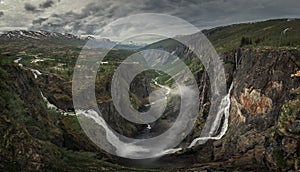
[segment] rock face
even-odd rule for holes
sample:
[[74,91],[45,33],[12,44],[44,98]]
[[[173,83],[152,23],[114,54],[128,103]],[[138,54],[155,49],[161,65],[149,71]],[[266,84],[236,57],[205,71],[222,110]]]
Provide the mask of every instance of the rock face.
[[225,137],[214,146],[214,161],[227,161],[238,166],[254,166],[259,165],[272,170],[298,170],[300,154],[299,145],[299,120],[297,120],[297,113],[299,113],[299,78],[291,77],[292,74],[299,70],[299,62],[300,52],[297,50],[285,50],[281,51],[269,50],[254,50],[244,49],[241,53],[240,60],[238,67],[234,72],[233,76],[234,88],[231,100],[230,122],[229,129]]
[[[229,51],[220,54],[223,59],[226,73],[227,83],[227,87],[232,81],[234,88],[231,94],[231,103],[229,125],[227,133],[221,140],[215,141],[210,141],[205,144],[174,156],[167,157],[166,159],[178,158],[179,163],[181,155],[192,161],[195,168],[191,168],[191,171],[198,169],[230,169],[251,170],[258,169],[263,170],[286,171],[290,170],[295,171],[299,170],[300,149],[299,136],[300,127],[299,122],[299,91],[300,81],[299,77],[300,61],[300,52],[298,48],[283,48],[279,49],[264,47],[253,47],[251,48],[239,48],[234,51]],[[194,73],[200,88],[200,96],[202,109],[200,113],[204,119],[210,104],[209,100],[210,96],[209,91],[209,80],[205,75],[204,71]],[[188,60],[193,56],[182,46],[167,40],[165,44],[161,42],[156,45],[151,45],[150,48],[157,48],[172,52],[179,56],[184,60]],[[189,142],[200,133],[204,122],[200,119],[196,124],[192,133],[184,141]],[[170,48],[162,45],[174,45]]]

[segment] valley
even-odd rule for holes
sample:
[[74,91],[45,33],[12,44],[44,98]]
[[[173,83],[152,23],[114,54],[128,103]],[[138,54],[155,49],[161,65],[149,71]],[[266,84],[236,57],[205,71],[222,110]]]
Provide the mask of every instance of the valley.
[[[199,170],[214,171],[229,171],[233,170],[244,171],[296,171],[300,169],[300,76],[300,20],[279,19],[253,23],[248,23],[225,26],[203,31],[214,47],[224,63],[226,82],[226,95],[220,100],[222,106],[212,110],[219,116],[214,123],[212,136],[205,137],[205,123],[208,119],[209,109],[213,106],[210,79],[203,64],[186,46],[173,39],[167,39],[142,47],[120,46],[111,50],[99,65],[95,82],[95,94],[96,102],[102,114],[102,118],[96,118],[97,112],[87,107],[79,113],[84,114],[93,114],[97,123],[108,133],[107,125],[117,133],[132,138],[151,138],[159,135],[170,128],[178,116],[180,108],[180,97],[176,93],[176,85],[169,75],[161,71],[149,70],[136,76],[129,86],[130,90],[129,94],[132,107],[140,112],[146,112],[151,107],[165,100],[167,105],[163,114],[157,121],[147,124],[137,124],[123,118],[114,107],[111,94],[111,84],[114,72],[127,57],[137,52],[152,49],[158,49],[174,54],[188,66],[198,85],[199,91],[199,113],[191,131],[176,148],[164,151],[158,158],[134,161],[109,154],[93,143],[83,131],[74,112],[72,86],[73,72],[78,58],[88,39],[79,38],[73,35],[54,33],[43,31],[13,31],[0,35],[0,75],[1,79],[0,108],[0,168],[10,171],[30,171],[34,170],[67,171],[191,171]],[[139,150],[133,145],[125,145],[115,137],[100,138],[108,140],[120,154],[132,153]],[[161,95],[154,95],[153,99],[149,100],[150,93],[160,90]],[[106,44],[104,43],[96,52],[104,51]],[[126,64],[130,67],[140,63],[133,62]],[[88,88],[92,85],[83,83],[82,88]],[[167,60],[161,57],[160,61]]]

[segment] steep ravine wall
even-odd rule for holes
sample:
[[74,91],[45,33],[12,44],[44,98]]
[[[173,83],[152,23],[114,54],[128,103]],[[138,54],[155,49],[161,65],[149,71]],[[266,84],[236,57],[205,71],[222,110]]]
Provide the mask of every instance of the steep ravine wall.
[[[263,168],[267,170],[299,170],[299,166],[300,145],[299,141],[300,127],[299,123],[300,103],[300,78],[297,74],[300,69],[300,51],[288,49],[277,50],[267,49],[242,49],[237,52],[227,53],[223,55],[228,85],[233,82],[233,88],[231,96],[231,104],[229,126],[227,133],[221,140],[208,142],[204,145],[196,147],[182,154],[172,155],[167,158],[176,158],[188,160],[194,164],[192,168],[204,168],[202,164],[208,164],[206,168],[221,169],[239,168],[242,169],[254,169]],[[83,149],[86,142],[79,136],[73,133],[69,130],[67,121],[63,120],[58,126],[54,123],[42,120],[44,114],[44,110],[39,110],[37,106],[30,106],[28,114],[37,115],[32,117],[41,122],[54,133],[50,135],[51,142],[75,150]],[[32,104],[38,104],[39,100],[42,101],[40,94],[34,90],[39,89],[29,71],[25,72],[17,67],[7,67],[7,70],[15,79],[13,87],[22,100],[26,100]],[[112,116],[115,112],[112,102],[102,103],[103,110],[110,114],[106,120],[119,121]],[[39,133],[40,129],[28,127],[29,133],[35,137],[40,137]],[[191,141],[201,130],[196,128],[187,138],[186,142]],[[198,83],[204,83],[208,78],[202,73],[198,73]],[[139,132],[139,128],[132,127],[132,130],[122,134],[130,135],[134,133]],[[209,93],[205,93],[203,105],[209,103]],[[55,98],[53,95],[53,103],[60,108],[64,109],[72,109],[72,107],[60,107],[60,103],[55,104]],[[121,121],[116,126],[122,131],[126,128]],[[94,145],[89,145],[88,150],[92,150]],[[199,89],[208,91],[209,90],[202,87]],[[57,130],[56,127],[62,127],[62,129]],[[50,90],[47,95],[52,95]]]
[[[229,129],[225,137],[219,141],[213,142],[213,161],[224,161],[237,166],[251,166],[260,165],[265,167],[270,170],[299,170],[300,147],[299,138],[300,123],[299,118],[299,112],[300,102],[299,98],[300,78],[293,75],[300,70],[300,52],[297,50],[283,50],[243,49],[239,54],[237,67],[232,74],[234,87],[231,99],[231,107]],[[228,59],[234,59],[234,54],[225,56]],[[285,115],[285,111],[291,111],[287,117],[281,117]],[[288,133],[283,132],[283,126],[288,128]]]
[[[222,55],[225,67],[228,89],[230,83],[233,82],[233,89],[231,97],[231,104],[229,128],[226,134],[221,140],[215,141],[209,141],[207,144],[193,148],[192,154],[187,159],[193,159],[193,164],[202,163],[221,162],[229,165],[227,168],[231,167],[248,168],[252,169],[261,168],[276,170],[298,169],[299,167],[299,120],[299,111],[293,113],[298,114],[287,122],[283,122],[282,117],[283,113],[283,107],[288,108],[291,106],[297,107],[297,98],[299,91],[292,91],[298,89],[300,85],[300,77],[294,76],[300,69],[300,52],[297,50],[285,49],[281,50],[263,49],[239,49],[234,52],[226,53]],[[139,132],[142,127],[140,129],[132,126],[131,130],[125,132],[123,131],[126,127],[125,122],[120,121],[113,116],[117,113],[111,101],[100,106],[105,113],[110,113],[105,119],[115,124],[115,128],[121,133],[129,136]],[[196,76],[201,90],[206,91],[201,95],[203,100],[202,103],[204,117],[208,110],[209,106],[209,84],[203,85],[210,79],[205,76],[205,72],[199,72]],[[201,123],[196,126],[194,130],[184,141],[189,142],[198,135],[201,130]],[[296,132],[286,133],[283,127],[293,127]],[[188,155],[192,152],[188,151]]]

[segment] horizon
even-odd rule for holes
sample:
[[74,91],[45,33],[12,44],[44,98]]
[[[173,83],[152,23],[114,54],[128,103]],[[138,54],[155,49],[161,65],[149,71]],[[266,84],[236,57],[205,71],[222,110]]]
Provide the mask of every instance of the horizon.
[[[144,1],[103,1],[89,0],[85,1],[75,0],[71,2],[66,0],[33,0],[29,1],[11,0],[0,0],[0,32],[25,29],[29,31],[43,30],[51,32],[67,33],[79,36],[85,35],[97,38],[106,38],[114,41],[121,42],[122,38],[129,35],[131,30],[154,30],[160,27],[159,25],[155,28],[149,28],[148,23],[150,19],[137,19],[135,25],[128,25],[124,23],[113,28],[110,24],[118,19],[142,13],[159,13],[174,16],[183,19],[197,27],[200,30],[208,29],[235,24],[262,21],[281,18],[300,18],[299,10],[300,6],[297,0],[288,0],[283,2],[279,0],[266,0],[244,1],[210,0],[192,1],[188,2],[184,1],[178,1],[174,2],[169,0],[158,2],[146,0]],[[156,42],[149,38],[147,38],[142,42]],[[168,31],[176,33],[177,28],[170,28]]]
[[[97,41],[107,40],[113,43],[116,43],[120,45],[129,45],[144,46],[160,41],[166,39],[164,38],[157,38],[157,37],[149,42],[148,39],[146,42],[140,41],[136,41],[132,40],[128,41],[123,41],[113,40],[107,37],[99,37],[99,35],[78,35],[71,33],[63,32],[59,32],[48,30],[42,30],[44,29],[38,30],[30,30],[30,28],[23,28],[19,29],[3,31],[0,30],[0,35],[3,34],[5,34],[9,32],[20,31],[31,31],[35,32],[44,31],[51,33],[68,34],[74,35],[75,36],[81,39],[85,39],[89,37],[95,38]],[[231,23],[224,25],[209,27],[201,29],[200,32],[206,31],[218,28],[226,27],[235,25],[250,24],[264,22],[276,20],[300,20],[300,17],[296,18],[297,17],[283,17],[279,18],[274,18],[258,20],[251,21],[247,21],[235,23]],[[174,35],[173,37],[181,36],[185,36],[183,35]]]

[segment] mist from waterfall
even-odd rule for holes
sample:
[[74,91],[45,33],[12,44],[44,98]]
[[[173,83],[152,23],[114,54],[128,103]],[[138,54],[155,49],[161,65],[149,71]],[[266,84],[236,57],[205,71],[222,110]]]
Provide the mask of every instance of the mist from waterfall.
[[[142,146],[138,145],[134,143],[123,141],[110,129],[105,121],[96,111],[92,110],[76,110],[76,115],[81,115],[90,119],[91,119],[99,125],[105,130],[106,134],[106,139],[115,149],[116,154],[122,157],[136,157],[143,156],[143,153],[149,153],[150,150]],[[217,130],[219,126],[218,125],[224,116],[224,122],[222,126],[221,130],[217,136],[210,135],[213,133],[203,133],[211,136],[207,137],[199,137],[195,138],[187,148],[191,148],[197,145],[198,141],[217,140],[222,138],[225,134],[228,128],[229,113],[230,107],[230,94],[233,87],[232,83],[227,94],[223,97],[219,107],[216,115],[221,117],[214,121],[212,130]],[[159,157],[164,155],[176,153],[184,148],[175,148],[173,149],[166,149],[161,152],[154,155],[153,157]]]

